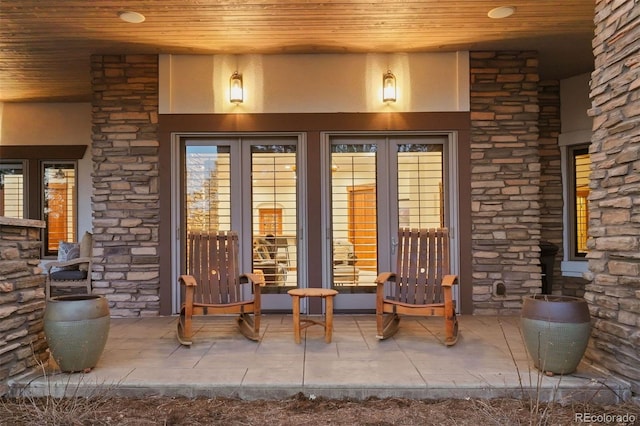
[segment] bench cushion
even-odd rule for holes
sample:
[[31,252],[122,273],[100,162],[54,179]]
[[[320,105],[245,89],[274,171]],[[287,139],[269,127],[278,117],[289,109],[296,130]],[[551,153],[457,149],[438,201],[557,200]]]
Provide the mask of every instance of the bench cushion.
[[62,270],[51,273],[51,279],[56,281],[73,280],[85,280],[87,277],[87,271],[79,270]]

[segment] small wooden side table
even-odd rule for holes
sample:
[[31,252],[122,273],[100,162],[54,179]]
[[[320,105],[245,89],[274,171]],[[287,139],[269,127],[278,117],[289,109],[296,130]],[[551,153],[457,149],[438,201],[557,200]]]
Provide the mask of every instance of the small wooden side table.
[[[317,288],[301,288],[289,290],[288,293],[292,298],[294,333],[295,341],[298,345],[301,341],[301,330],[313,325],[322,325],[325,330],[325,343],[331,343],[333,324],[333,297],[338,294],[337,290]],[[300,319],[300,299],[306,297],[320,297],[324,298],[326,302],[325,311],[325,321],[318,321],[308,318]]]

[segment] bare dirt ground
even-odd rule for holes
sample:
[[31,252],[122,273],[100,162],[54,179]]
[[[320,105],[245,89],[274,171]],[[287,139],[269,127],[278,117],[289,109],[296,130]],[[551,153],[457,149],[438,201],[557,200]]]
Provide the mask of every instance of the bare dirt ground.
[[640,406],[629,403],[611,406],[604,406],[582,403],[565,406],[512,399],[417,400],[399,398],[356,400],[336,400],[308,397],[301,394],[289,399],[276,401],[270,400],[248,401],[227,398],[195,399],[162,397],[136,398],[73,398],[58,400],[47,398],[34,400],[29,398],[0,400],[0,425],[217,425],[416,425],[467,425],[471,426],[488,425],[566,425],[577,424],[600,425],[625,425],[640,424]]

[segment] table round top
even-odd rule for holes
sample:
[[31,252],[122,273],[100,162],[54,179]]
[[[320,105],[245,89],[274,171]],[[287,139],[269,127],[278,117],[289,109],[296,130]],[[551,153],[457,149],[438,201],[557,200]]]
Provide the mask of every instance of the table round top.
[[288,291],[288,294],[292,296],[305,297],[321,297],[334,296],[339,293],[334,289],[314,288],[297,288]]

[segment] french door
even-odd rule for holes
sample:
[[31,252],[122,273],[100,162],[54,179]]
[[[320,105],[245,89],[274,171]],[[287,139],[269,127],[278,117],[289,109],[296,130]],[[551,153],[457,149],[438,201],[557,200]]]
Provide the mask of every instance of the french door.
[[[239,261],[241,272],[258,272],[264,275],[266,285],[262,290],[262,305],[265,310],[291,310],[291,302],[286,290],[298,287],[302,266],[299,239],[301,224],[299,161],[302,146],[299,135],[285,136],[182,137],[176,142],[179,152],[180,188],[181,200],[174,214],[177,218],[179,240],[175,247],[180,271],[186,271],[189,266],[185,264],[188,236],[196,232],[237,231],[240,238],[240,257]],[[180,292],[178,288],[174,289],[175,309],[179,306]]]
[[371,310],[375,308],[375,278],[380,271],[392,271],[395,266],[394,260],[398,227],[425,228],[451,226],[452,216],[450,189],[453,180],[450,176],[448,164],[452,139],[450,135],[396,135],[384,136],[328,135],[327,176],[329,229],[326,240],[327,266],[325,284],[339,292],[335,302],[335,309],[344,311]]

